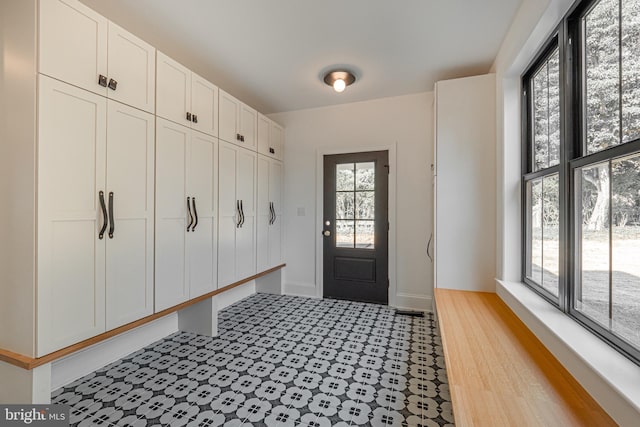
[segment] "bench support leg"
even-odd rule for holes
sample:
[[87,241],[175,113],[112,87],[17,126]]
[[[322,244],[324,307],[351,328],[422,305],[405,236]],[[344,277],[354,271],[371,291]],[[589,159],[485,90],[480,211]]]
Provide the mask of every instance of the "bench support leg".
[[186,332],[190,332],[202,335],[211,336],[216,336],[218,333],[218,319],[217,298],[215,296],[187,307],[178,311],[178,330]]
[[31,370],[27,370],[4,362],[0,362],[0,403],[5,404],[47,404],[51,402],[51,363],[44,364]]

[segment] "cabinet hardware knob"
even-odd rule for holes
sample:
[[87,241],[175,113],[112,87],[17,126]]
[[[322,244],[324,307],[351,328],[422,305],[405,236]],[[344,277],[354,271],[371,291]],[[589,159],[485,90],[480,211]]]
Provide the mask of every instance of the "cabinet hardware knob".
[[274,148],[271,148],[270,146],[269,151],[271,154],[275,154],[275,152]]
[[193,114],[192,117],[192,122],[194,123],[198,123],[197,116],[198,115]]
[[187,121],[191,121],[191,112],[190,114],[187,110]]
[[245,140],[243,135],[240,135],[240,138],[241,142],[244,142]]
[[241,135],[240,134],[236,134],[236,138],[239,142],[241,139]]
[[99,75],[98,84],[103,87],[107,87],[107,77],[101,74]]
[[108,85],[109,88],[115,91],[117,87],[117,81],[113,80],[115,79],[110,79]]

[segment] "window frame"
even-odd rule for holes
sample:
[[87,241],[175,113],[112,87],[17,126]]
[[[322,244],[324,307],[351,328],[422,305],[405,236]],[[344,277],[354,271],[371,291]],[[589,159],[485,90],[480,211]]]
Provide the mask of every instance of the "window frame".
[[[521,256],[522,264],[521,279],[532,290],[632,361],[640,366],[640,346],[634,346],[577,309],[574,304],[574,297],[579,285],[577,277],[581,268],[580,239],[580,225],[576,221],[578,210],[582,207],[577,202],[579,194],[575,176],[578,169],[640,153],[640,137],[629,142],[617,144],[587,155],[586,90],[584,46],[585,36],[583,19],[600,0],[577,0],[572,6],[534,57],[521,76],[522,94],[521,113],[521,145],[522,149],[521,182],[521,217],[522,239]],[[527,183],[541,177],[549,176],[555,173],[559,173],[559,272],[557,297],[527,277],[529,226]],[[532,78],[557,47],[559,51],[560,61],[560,131],[559,164],[533,172],[534,153],[533,128],[533,109]]]
[[[566,279],[565,269],[563,263],[563,246],[567,240],[563,238],[563,226],[562,213],[564,192],[560,191],[565,179],[562,169],[564,157],[563,153],[564,118],[564,105],[563,100],[565,88],[562,83],[563,69],[564,71],[561,24],[553,32],[534,59],[527,67],[521,79],[522,87],[522,154],[521,176],[522,224],[522,265],[521,278],[533,291],[558,308],[563,309],[565,297],[564,292],[566,288],[563,283]],[[559,209],[559,253],[558,296],[554,295],[542,286],[527,277],[528,253],[530,238],[529,204],[527,187],[528,183],[539,178],[549,177],[556,174],[559,176],[559,192],[558,199],[560,204]],[[560,89],[560,127],[559,164],[534,171],[534,130],[532,125],[534,112],[533,85],[533,78],[543,65],[546,64],[557,48],[559,56]]]

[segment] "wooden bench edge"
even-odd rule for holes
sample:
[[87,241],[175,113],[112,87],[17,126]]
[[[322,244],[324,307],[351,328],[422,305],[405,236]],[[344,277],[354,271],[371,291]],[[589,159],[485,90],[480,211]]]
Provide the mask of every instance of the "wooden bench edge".
[[231,284],[203,295],[132,322],[69,346],[40,357],[34,358],[0,348],[0,360],[26,370],[31,370],[37,367],[48,363],[118,335],[190,306],[261,277],[284,268],[287,264],[282,264]]

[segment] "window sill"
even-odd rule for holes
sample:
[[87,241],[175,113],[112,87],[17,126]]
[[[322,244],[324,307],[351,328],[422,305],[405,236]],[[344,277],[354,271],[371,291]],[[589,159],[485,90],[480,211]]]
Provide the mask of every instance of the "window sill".
[[568,316],[554,307],[522,283],[496,280],[496,293],[540,340],[577,380],[620,425],[632,425],[637,422],[640,411],[640,368],[601,340]]

